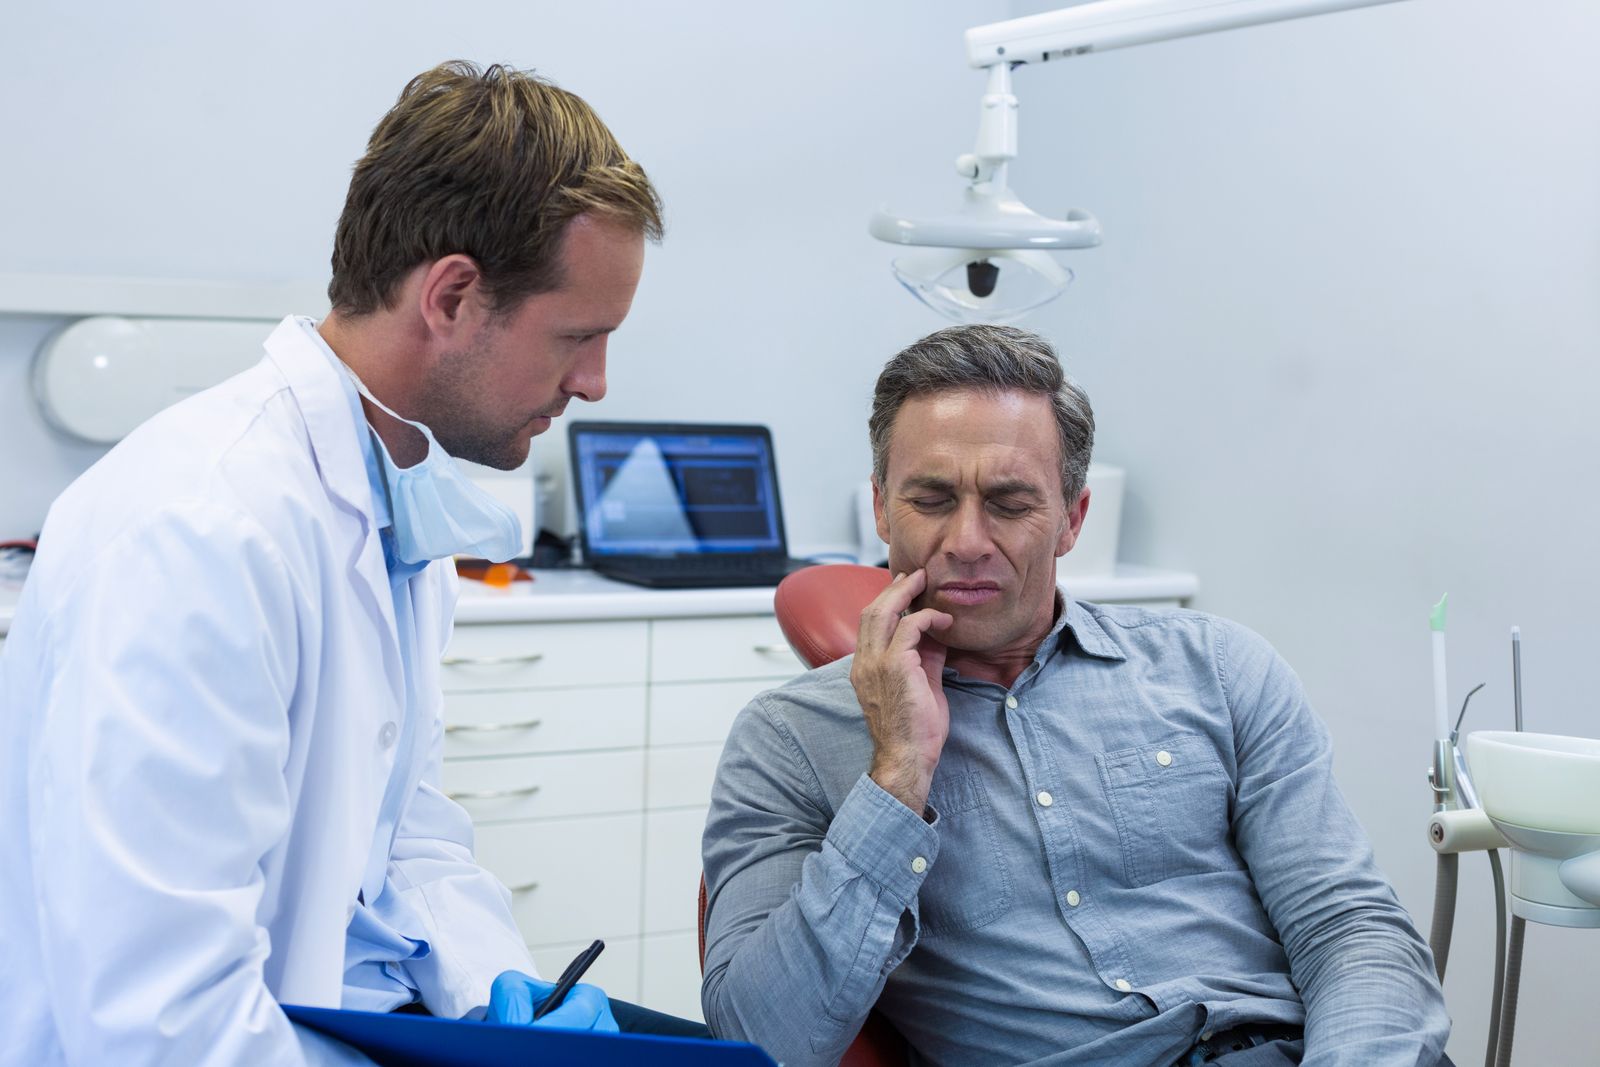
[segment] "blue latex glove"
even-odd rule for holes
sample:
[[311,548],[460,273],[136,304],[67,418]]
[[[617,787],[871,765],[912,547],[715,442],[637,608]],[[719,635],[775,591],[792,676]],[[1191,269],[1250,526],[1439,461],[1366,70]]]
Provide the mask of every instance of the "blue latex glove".
[[615,1033],[620,1032],[611,1012],[607,995],[597,986],[581,983],[574,986],[561,1004],[535,1023],[533,1013],[555,987],[554,983],[541,981],[518,971],[506,971],[499,975],[492,984],[485,1020],[513,1025],[527,1025]]

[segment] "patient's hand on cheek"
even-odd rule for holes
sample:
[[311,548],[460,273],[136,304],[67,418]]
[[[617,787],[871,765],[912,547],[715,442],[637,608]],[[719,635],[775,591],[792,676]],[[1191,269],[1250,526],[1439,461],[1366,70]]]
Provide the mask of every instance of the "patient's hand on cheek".
[[877,784],[918,814],[924,814],[929,786],[948,733],[948,705],[941,685],[946,649],[936,636],[954,622],[948,613],[916,605],[927,584],[924,570],[899,575],[863,612],[850,677],[873,740],[874,752],[870,774]]

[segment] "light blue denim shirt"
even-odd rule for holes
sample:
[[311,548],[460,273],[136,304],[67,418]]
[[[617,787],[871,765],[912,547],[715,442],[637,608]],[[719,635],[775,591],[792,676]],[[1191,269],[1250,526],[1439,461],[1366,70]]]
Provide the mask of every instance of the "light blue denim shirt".
[[1036,656],[1010,689],[945,672],[951,729],[930,791],[928,821],[900,804],[866,776],[873,748],[842,660],[757,697],[738,717],[721,759],[703,843],[709,902],[702,1004],[715,1034],[757,1042],[789,1067],[835,1063],[874,1004],[908,1040],[919,1063],[1168,1065],[1203,1035],[1252,1022],[1306,1025],[1306,1067],[1434,1067],[1450,1029],[1429,951],[1383,877],[1332,776],[1330,740],[1292,671],[1258,635],[1214,616],[1067,602]]

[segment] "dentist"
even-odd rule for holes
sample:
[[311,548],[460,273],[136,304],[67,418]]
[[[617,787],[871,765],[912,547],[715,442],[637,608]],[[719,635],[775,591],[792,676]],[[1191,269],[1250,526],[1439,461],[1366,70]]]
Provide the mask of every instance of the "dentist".
[[[511,557],[520,541],[517,518],[465,479],[455,458],[512,470],[569,402],[604,396],[607,337],[627,316],[641,272],[644,240],[661,236],[660,200],[646,177],[583,100],[525,72],[453,62],[413,78],[357,163],[335,239],[328,319],[286,318],[254,368],[149,420],[79,479],[52,506],[0,668],[0,1065],[365,1063],[354,1051],[289,1023],[280,1003],[513,1019],[542,992],[503,887],[473,861],[469,818],[439,790],[442,727],[438,662],[449,635],[457,588],[449,556]],[[605,994],[581,985],[544,1024],[615,1029]]]

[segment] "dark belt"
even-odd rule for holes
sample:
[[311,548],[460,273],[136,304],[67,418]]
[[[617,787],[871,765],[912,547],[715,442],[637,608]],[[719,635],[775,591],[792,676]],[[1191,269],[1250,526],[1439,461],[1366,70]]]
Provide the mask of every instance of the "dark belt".
[[1295,1041],[1303,1039],[1303,1028],[1297,1025],[1281,1024],[1245,1024],[1215,1034],[1196,1043],[1193,1048],[1177,1061],[1177,1067],[1208,1063],[1224,1055],[1269,1043],[1276,1040]]

